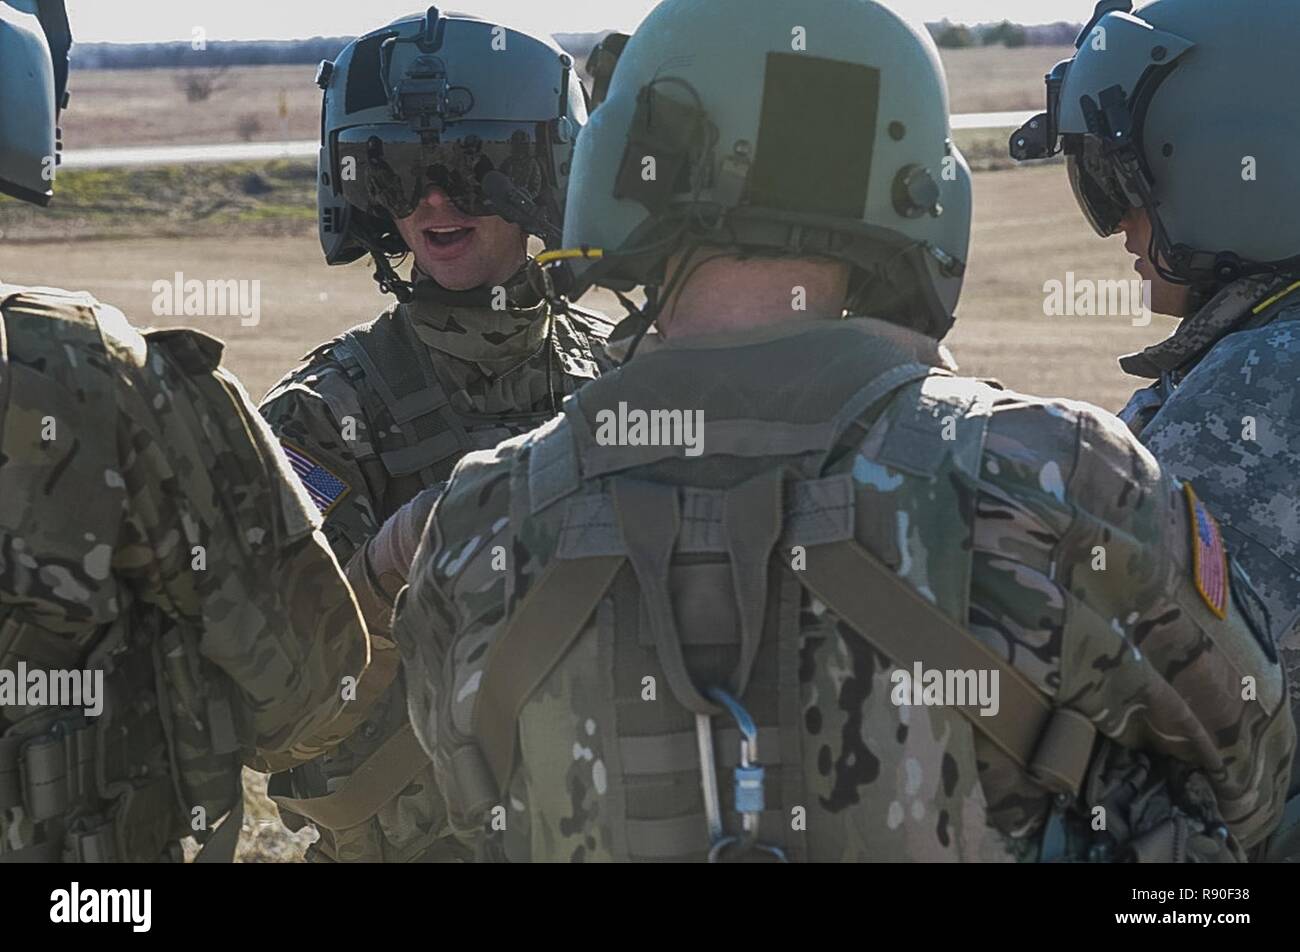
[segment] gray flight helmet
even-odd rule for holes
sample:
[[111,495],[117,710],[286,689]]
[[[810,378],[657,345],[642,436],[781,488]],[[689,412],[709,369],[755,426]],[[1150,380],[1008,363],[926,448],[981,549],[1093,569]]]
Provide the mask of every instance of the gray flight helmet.
[[66,106],[68,61],[71,38],[63,0],[0,0],[0,192],[22,200],[44,206],[53,198],[53,183],[61,149],[57,125],[59,113]]
[[1098,235],[1114,234],[1128,209],[1145,208],[1154,227],[1148,257],[1166,280],[1209,290],[1250,274],[1300,271],[1300,169],[1293,158],[1300,149],[1300,113],[1292,94],[1300,85],[1300,14],[1293,0],[1239,0],[1229,4],[1196,0],[1158,0],[1132,13],[1129,0],[1103,0],[1078,38],[1075,57],[1057,64],[1047,78],[1047,109],[1011,137],[1011,155],[1018,159],[1036,159],[1064,151],[1070,180],[1081,210]]
[[574,140],[587,119],[586,94],[570,56],[555,44],[502,25],[458,15],[444,16],[433,6],[424,13],[403,17],[348,44],[335,60],[321,63],[316,82],[323,90],[321,147],[318,162],[319,237],[329,265],[352,262],[369,253],[374,259],[381,288],[394,291],[396,278],[387,260],[408,251],[392,221],[404,216],[431,186],[441,186],[464,213],[477,215],[498,214],[553,245],[558,240]]
[[847,309],[904,323],[939,338],[949,329],[961,288],[970,235],[971,185],[967,163],[950,139],[947,90],[937,51],[927,32],[872,0],[811,0],[797,5],[780,0],[667,0],[654,9],[621,50],[604,96],[578,140],[565,215],[565,253],[576,254],[574,295],[595,284],[622,291],[641,284],[653,292],[664,280],[664,267],[671,255],[692,245],[718,245],[751,253],[833,257],[853,265],[854,273]]

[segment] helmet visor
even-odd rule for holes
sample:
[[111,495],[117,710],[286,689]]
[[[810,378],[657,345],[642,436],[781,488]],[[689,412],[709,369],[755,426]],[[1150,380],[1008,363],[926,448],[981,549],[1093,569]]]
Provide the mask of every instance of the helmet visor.
[[1076,200],[1089,223],[1100,236],[1105,237],[1116,234],[1119,230],[1121,221],[1133,205],[1116,175],[1110,162],[1103,152],[1100,142],[1094,136],[1069,136],[1065,147],[1068,178]]
[[539,140],[537,123],[459,123],[428,143],[414,129],[396,124],[356,126],[338,132],[336,150],[340,191],[347,202],[371,215],[408,218],[431,188],[439,188],[462,213],[476,217],[498,214],[484,198],[482,183],[485,174],[497,170],[535,201],[541,202],[554,177],[549,168],[550,148]]

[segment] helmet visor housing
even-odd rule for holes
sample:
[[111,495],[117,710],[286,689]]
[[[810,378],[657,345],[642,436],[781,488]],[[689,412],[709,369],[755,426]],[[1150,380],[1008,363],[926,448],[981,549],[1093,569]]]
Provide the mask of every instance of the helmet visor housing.
[[483,193],[483,179],[493,170],[506,176],[514,187],[545,208],[553,205],[554,170],[550,168],[552,152],[543,123],[462,122],[449,125],[441,134],[424,133],[393,123],[356,126],[338,132],[335,152],[339,165],[336,174],[345,201],[369,214],[400,219],[410,216],[431,188],[439,188],[462,213],[476,217],[499,214]]
[[441,16],[434,7],[424,14],[402,19],[353,41],[331,62],[322,63],[316,82],[324,90],[318,184],[319,234],[327,262],[342,265],[365,254],[398,255],[407,250],[393,222],[410,215],[433,187],[442,190],[463,215],[498,215],[548,242],[558,235],[574,140],[587,119],[585,94],[570,57],[555,44],[500,25],[461,16]]
[[1087,221],[1099,236],[1106,237],[1116,234],[1124,217],[1135,204],[1127,194],[1116,174],[1112,163],[1104,153],[1102,144],[1095,136],[1066,136],[1064,147],[1069,182],[1075,198]]

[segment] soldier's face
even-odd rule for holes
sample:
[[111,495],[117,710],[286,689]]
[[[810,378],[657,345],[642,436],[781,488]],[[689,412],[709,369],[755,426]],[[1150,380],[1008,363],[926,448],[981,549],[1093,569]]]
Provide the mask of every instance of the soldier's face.
[[1151,310],[1157,313],[1178,317],[1186,316],[1189,306],[1190,288],[1184,285],[1172,284],[1161,277],[1147,257],[1151,248],[1152,226],[1145,208],[1130,208],[1120,222],[1120,227],[1125,236],[1125,249],[1138,257],[1133,266],[1141,278],[1151,283]]
[[411,215],[396,221],[398,231],[412,251],[419,269],[449,290],[460,290],[504,284],[525,261],[525,237],[520,227],[497,216],[469,216],[457,209],[442,190],[435,187],[430,189]]

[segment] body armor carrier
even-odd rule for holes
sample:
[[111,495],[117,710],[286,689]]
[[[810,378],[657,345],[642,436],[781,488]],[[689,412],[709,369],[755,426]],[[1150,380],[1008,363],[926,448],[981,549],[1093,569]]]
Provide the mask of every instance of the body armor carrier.
[[[200,806],[208,821],[231,811],[200,853],[201,862],[233,859],[242,817],[241,745],[235,722],[233,684],[199,654],[196,633],[177,624],[157,608],[126,597],[115,618],[100,624],[91,605],[70,631],[57,632],[22,618],[23,613],[0,604],[0,670],[85,671],[103,674],[103,711],[92,719],[78,709],[43,706],[0,707],[0,833],[16,826],[18,842],[36,842],[12,850],[0,839],[0,862],[133,862],[183,859],[179,839],[193,834],[193,811]],[[87,296],[0,285],[0,464],[6,440],[16,437],[4,427],[12,396],[26,386],[50,396],[52,413],[77,413],[75,408],[59,406],[59,392],[10,357],[5,307],[18,296],[76,328],[74,334],[104,334],[96,322],[96,303]],[[169,353],[186,372],[210,372],[217,364],[205,362],[206,340],[190,331],[156,331],[144,336]],[[121,511],[115,506],[87,507],[80,530],[110,539]],[[83,429],[84,437],[97,443],[79,448],[102,465],[118,455],[113,430]],[[103,374],[84,374],[86,406],[112,406],[115,400]],[[0,559],[13,557],[22,541],[7,532],[7,520],[0,520]]]

